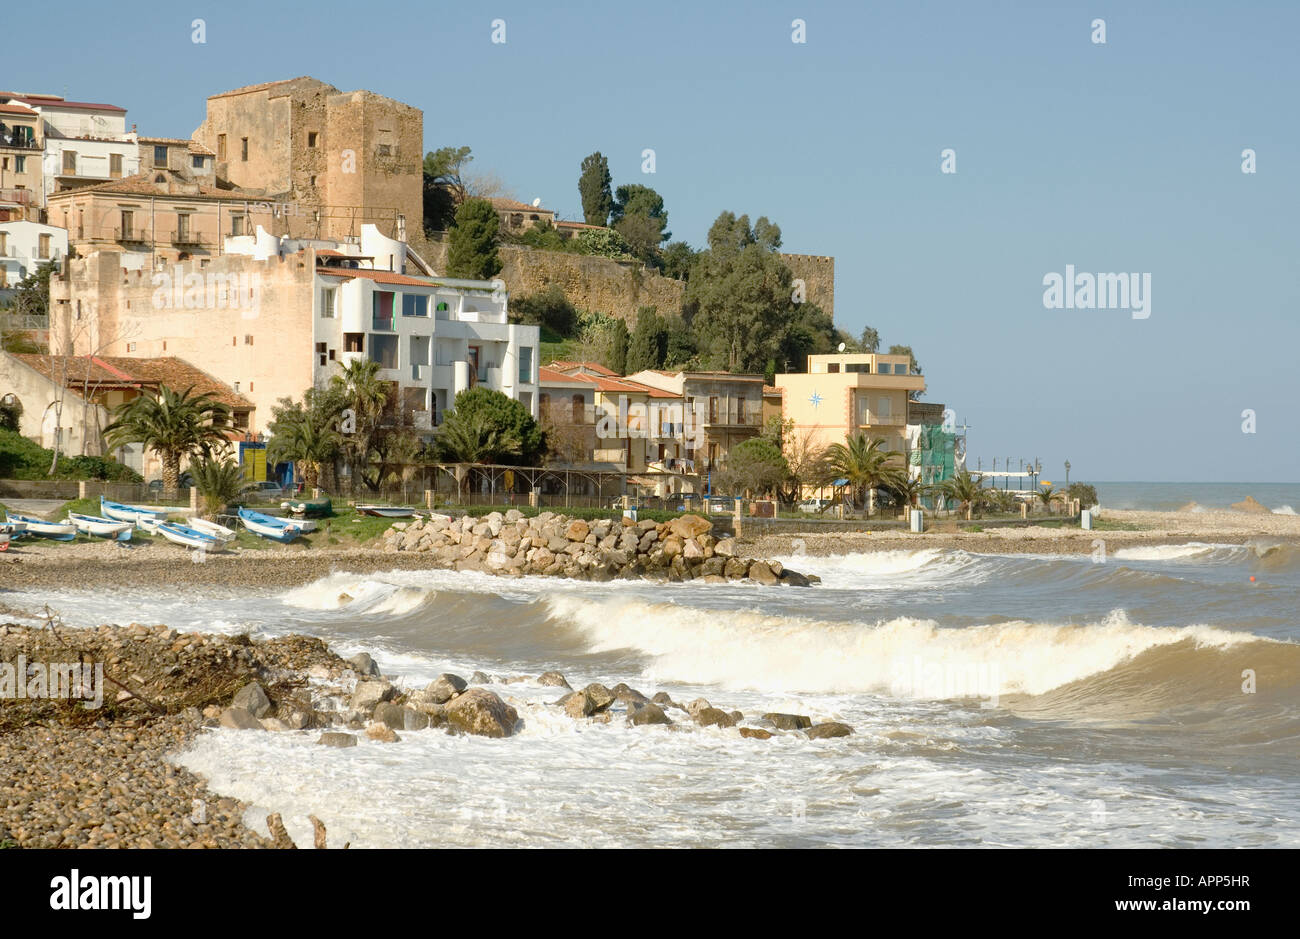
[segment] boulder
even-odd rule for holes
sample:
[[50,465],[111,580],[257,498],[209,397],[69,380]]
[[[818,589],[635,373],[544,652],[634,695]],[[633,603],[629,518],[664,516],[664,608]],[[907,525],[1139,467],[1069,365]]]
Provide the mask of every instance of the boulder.
[[544,686],[570,688],[571,687],[562,674],[557,671],[547,671],[538,677],[537,682]]
[[491,676],[481,671],[475,671],[470,677],[468,681],[469,684],[490,684],[494,682]]
[[594,713],[596,709],[590,697],[586,691],[574,691],[555,702],[562,706],[568,716],[577,719],[587,717]]
[[240,708],[248,712],[255,718],[259,719],[268,716],[272,709],[272,704],[266,693],[258,682],[250,682],[241,688],[232,699],[231,708]]
[[852,728],[845,724],[838,722],[823,722],[808,728],[805,732],[810,739],[819,739],[849,736],[853,733]]
[[291,730],[284,722],[277,718],[273,717],[262,718],[260,724],[264,730],[276,732],[285,732]]
[[1230,506],[1231,510],[1257,514],[1271,514],[1271,510],[1259,502],[1252,496],[1247,496],[1245,499]]
[[770,721],[776,728],[784,730],[796,730],[807,729],[812,726],[812,720],[807,716],[773,712],[763,714],[764,720]]
[[619,683],[610,690],[614,695],[616,700],[625,705],[651,703],[651,699],[639,692],[624,683]]
[[708,533],[712,528],[712,522],[698,515],[688,514],[674,519],[668,523],[669,531],[683,541]]
[[569,523],[565,530],[565,536],[569,542],[584,542],[590,533],[590,526],[586,521],[579,519],[575,519]]
[[363,678],[372,677],[380,677],[380,670],[377,664],[369,654],[363,652],[351,657],[347,660],[357,674]]
[[400,738],[392,728],[383,723],[376,722],[369,725],[366,729],[366,734],[368,738],[379,742],[390,743],[400,742]]
[[698,710],[711,707],[710,703],[705,699],[701,698],[697,698],[686,705],[685,710],[693,716]]
[[482,688],[475,687],[465,691],[445,706],[449,726],[460,732],[497,738],[506,737],[512,733],[518,721],[518,712],[495,694]]
[[748,570],[748,575],[749,579],[761,585],[768,586],[777,584],[779,581],[777,576],[767,562],[761,561],[754,561],[750,566]]
[[316,742],[319,745],[342,748],[347,747],[355,747],[357,744],[357,739],[355,735],[347,733],[337,732],[324,732]]
[[425,692],[427,699],[439,704],[445,703],[458,694],[465,691],[468,686],[464,680],[455,674],[443,673],[426,687]]
[[723,575],[729,580],[740,580],[747,576],[749,567],[743,560],[733,557],[728,559],[725,563]]
[[381,702],[374,708],[373,717],[375,722],[382,723],[395,730],[400,729],[405,729],[406,719],[405,715],[407,710],[412,710],[400,705],[389,702]]
[[594,706],[597,711],[606,709],[616,700],[615,694],[603,685],[599,683],[591,683],[582,690],[589,696]]
[[634,703],[629,710],[627,722],[635,726],[672,724],[671,720],[657,704],[648,701],[643,703]]
[[396,695],[396,687],[389,682],[381,680],[366,680],[358,682],[352,696],[350,703],[350,708],[370,713],[377,704],[391,700]]
[[798,572],[788,569],[784,569],[780,576],[780,582],[786,586],[805,587],[810,586],[812,582],[808,577]]
[[730,727],[735,725],[736,721],[730,714],[714,707],[702,707],[691,713],[697,724],[704,726]]
[[674,707],[685,710],[675,703],[668,693],[662,691],[655,694],[651,699],[653,703],[666,707]]
[[235,729],[246,730],[250,729],[261,730],[265,728],[253,714],[243,707],[231,707],[222,711],[219,720],[220,726]]
[[725,558],[731,558],[735,556],[736,552],[736,543],[734,538],[725,538],[718,541],[713,550],[715,556],[719,556]]
[[738,729],[742,738],[759,739],[769,739],[773,736],[770,731],[764,729],[752,727],[742,727]]

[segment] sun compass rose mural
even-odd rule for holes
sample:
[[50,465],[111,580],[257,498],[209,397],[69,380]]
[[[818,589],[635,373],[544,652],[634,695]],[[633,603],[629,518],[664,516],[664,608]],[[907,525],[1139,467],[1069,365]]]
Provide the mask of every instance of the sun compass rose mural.
[[811,396],[810,395],[809,402],[814,409],[818,408],[823,399],[821,395],[817,392],[815,390]]

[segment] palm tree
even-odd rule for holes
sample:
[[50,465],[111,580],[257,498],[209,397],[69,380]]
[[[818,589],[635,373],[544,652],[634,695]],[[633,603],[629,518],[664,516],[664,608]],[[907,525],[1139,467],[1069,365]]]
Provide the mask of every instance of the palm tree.
[[1047,485],[1037,493],[1038,498],[1042,501],[1045,513],[1050,514],[1052,501],[1060,496],[1060,493],[1053,489],[1052,485]]
[[497,463],[504,456],[519,456],[523,445],[513,433],[490,423],[484,415],[478,414],[462,417],[453,409],[443,421],[436,442],[439,458],[447,462],[460,463]]
[[364,472],[384,408],[388,400],[387,384],[378,377],[380,363],[367,359],[355,359],[346,363],[340,372],[331,378],[330,389],[340,400],[343,408],[352,412],[352,422],[344,421],[342,449],[353,472],[353,478],[364,477]]
[[987,504],[991,491],[984,488],[982,484],[982,477],[976,476],[963,469],[954,476],[942,482],[936,487],[946,498],[961,505],[965,509],[966,519],[970,520],[973,510]]
[[137,442],[159,453],[162,461],[163,488],[169,498],[174,498],[179,484],[180,463],[187,457],[199,456],[206,458],[228,446],[226,432],[230,426],[230,408],[205,394],[193,394],[193,388],[177,393],[163,385],[157,397],[140,395],[118,406],[113,413],[114,420],[104,430],[106,441],[111,448]]
[[191,467],[194,483],[203,501],[203,517],[212,519],[254,485],[244,479],[242,467],[232,459],[217,460],[209,458],[202,458],[192,462]]
[[319,486],[322,468],[333,461],[343,448],[344,437],[331,426],[332,422],[326,415],[309,411],[289,416],[287,420],[277,421],[268,448],[268,457],[272,462],[291,461],[301,467],[304,484],[309,489]]
[[892,484],[899,478],[902,468],[893,463],[894,453],[882,449],[885,441],[881,438],[869,438],[863,433],[848,438],[846,443],[834,443],[825,450],[824,471],[832,478],[846,478],[857,503],[857,494],[861,491],[867,501],[871,492],[877,488]]
[[901,504],[916,508],[919,497],[926,493],[929,488],[919,477],[912,477],[905,472],[898,474],[897,478],[885,486]]

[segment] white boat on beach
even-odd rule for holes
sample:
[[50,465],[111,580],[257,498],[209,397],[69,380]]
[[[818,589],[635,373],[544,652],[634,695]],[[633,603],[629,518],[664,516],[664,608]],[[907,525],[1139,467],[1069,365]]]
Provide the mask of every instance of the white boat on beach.
[[216,547],[218,543],[217,539],[213,536],[178,523],[164,522],[158,525],[157,532],[169,541],[190,548],[207,549]]
[[90,535],[109,538],[115,538],[120,541],[129,541],[134,524],[128,521],[118,521],[106,518],[69,512],[67,519],[79,532]]
[[219,542],[226,543],[234,540],[237,533],[231,529],[214,522],[199,518],[188,518],[187,523],[188,527],[203,534],[211,536]]
[[161,521],[166,519],[168,513],[166,509],[124,504],[105,499],[101,496],[101,515],[112,520],[137,523],[143,518],[155,518]]

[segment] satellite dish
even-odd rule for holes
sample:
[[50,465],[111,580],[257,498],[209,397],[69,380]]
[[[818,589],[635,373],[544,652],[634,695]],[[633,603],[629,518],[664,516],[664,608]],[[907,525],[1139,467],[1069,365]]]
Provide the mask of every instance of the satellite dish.
[[843,342],[841,342],[838,347],[838,351],[842,353],[846,350],[846,344]]
[[541,200],[539,196],[532,201],[532,207],[540,207]]

